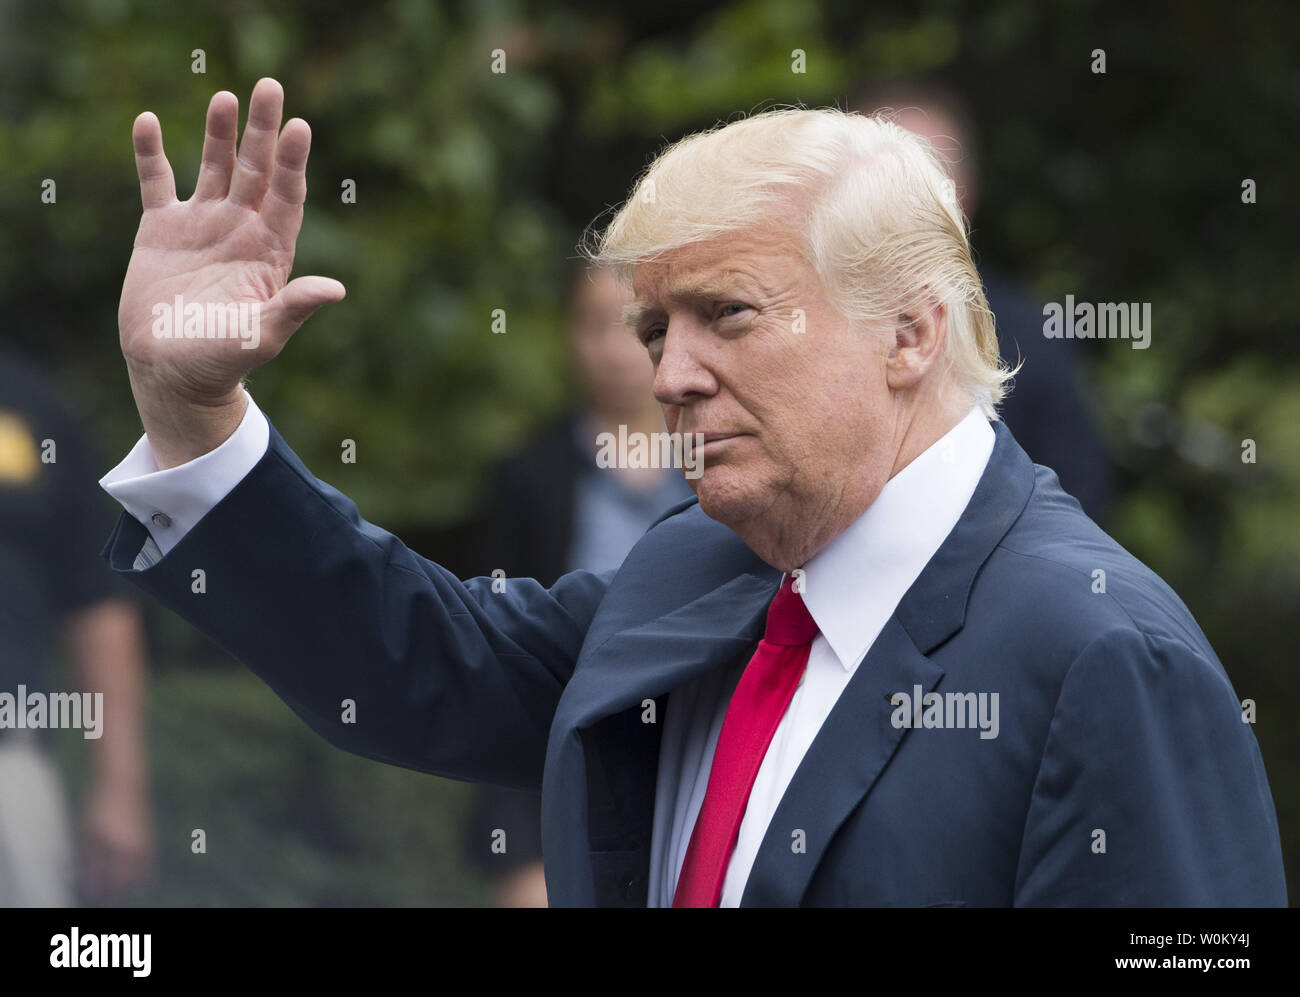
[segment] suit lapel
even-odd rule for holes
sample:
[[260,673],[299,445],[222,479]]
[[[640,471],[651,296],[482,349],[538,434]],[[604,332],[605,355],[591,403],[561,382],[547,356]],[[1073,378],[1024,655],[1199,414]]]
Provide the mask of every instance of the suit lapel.
[[836,831],[875,783],[901,741],[905,731],[892,725],[890,695],[919,686],[927,693],[935,688],[944,671],[919,652],[896,617],[890,619],[846,686],[800,764],[775,811],[754,862],[741,901],[741,906],[797,906]]
[[782,575],[776,568],[739,575],[681,607],[640,626],[617,632],[586,657],[565,691],[565,719],[575,728],[587,727],[608,716],[639,706],[646,699],[654,699],[714,668],[733,662],[762,638],[767,607],[775,593]]

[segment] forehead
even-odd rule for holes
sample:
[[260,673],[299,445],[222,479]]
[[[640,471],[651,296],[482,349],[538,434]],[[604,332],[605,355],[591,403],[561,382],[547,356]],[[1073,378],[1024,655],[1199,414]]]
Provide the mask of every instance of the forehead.
[[665,252],[654,260],[637,265],[633,271],[632,284],[637,311],[734,293],[773,295],[807,278],[810,270],[800,254],[794,234],[770,226],[769,229],[730,234]]

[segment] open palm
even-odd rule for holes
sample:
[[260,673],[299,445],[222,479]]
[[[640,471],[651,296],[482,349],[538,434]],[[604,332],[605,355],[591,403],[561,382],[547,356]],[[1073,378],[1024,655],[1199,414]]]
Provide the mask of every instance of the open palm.
[[[158,118],[148,111],[135,119],[133,141],[144,209],[118,307],[121,344],[133,382],[149,384],[173,398],[195,404],[218,403],[237,390],[243,374],[277,355],[295,330],[318,308],[345,296],[341,282],[313,275],[289,281],[306,195],[306,167],[312,133],[304,120],[294,118],[280,130],[284,91],[276,81],[263,78],[253,90],[245,132],[236,154],[238,99],[227,91],[214,94],[208,109],[201,167],[193,197],[178,202],[172,170],[165,156]],[[257,313],[257,336],[212,338],[211,329],[181,335],[181,315],[174,315],[176,336],[158,336],[159,308],[171,310],[179,296],[185,307],[246,306],[244,314]]]

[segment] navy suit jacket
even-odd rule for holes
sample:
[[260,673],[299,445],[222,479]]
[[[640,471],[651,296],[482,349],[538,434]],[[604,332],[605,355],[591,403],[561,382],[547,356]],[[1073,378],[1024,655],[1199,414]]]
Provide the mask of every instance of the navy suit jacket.
[[[776,809],[744,890],[744,906],[1286,905],[1277,818],[1257,743],[1224,670],[1188,610],[1164,583],[1089,520],[1048,469],[1033,465],[1003,424],[997,423],[992,458],[959,522],[900,603],[831,711]],[[112,566],[218,642],[259,675],[319,734],[349,752],[451,778],[541,790],[546,882],[552,905],[645,906],[662,720],[671,690],[711,670],[738,667],[753,653],[781,575],[691,502],[652,526],[616,573],[568,573],[548,589],[528,578],[460,580],[361,518],[351,500],[310,474],[272,427],[269,450],[250,474],[157,565],[137,572],[131,566],[148,534],[124,513],[103,552]],[[892,695],[923,691],[999,693],[1000,734],[985,740],[974,730],[895,727]],[[206,593],[191,592],[191,571],[206,571]],[[344,700],[355,701],[355,723],[344,723]]]

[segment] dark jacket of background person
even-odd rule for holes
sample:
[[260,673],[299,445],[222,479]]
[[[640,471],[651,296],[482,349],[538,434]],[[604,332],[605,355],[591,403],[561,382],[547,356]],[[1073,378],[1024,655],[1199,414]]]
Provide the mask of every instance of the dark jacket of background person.
[[490,474],[482,530],[482,575],[499,566],[511,577],[532,577],[549,586],[566,571],[575,529],[576,480],[581,472],[581,457],[573,442],[579,414],[571,410],[548,424],[524,446],[501,461]]
[[1104,527],[1114,495],[1114,473],[1112,461],[1097,431],[1076,341],[1044,338],[1042,309],[1013,278],[995,268],[980,267],[988,304],[995,317],[1001,358],[1009,365],[1024,364],[999,412],[1031,460],[1055,470],[1062,488],[1077,499],[1087,514]]
[[[96,456],[89,453],[86,437],[36,369],[14,356],[0,351],[0,690],[14,691],[19,682],[34,690],[47,690],[52,652],[59,644],[59,627],[68,615],[115,595],[129,594],[95,556],[102,543],[102,528],[112,522],[112,514],[96,500]],[[43,451],[55,459],[42,460]],[[52,451],[43,444],[50,439]]]

